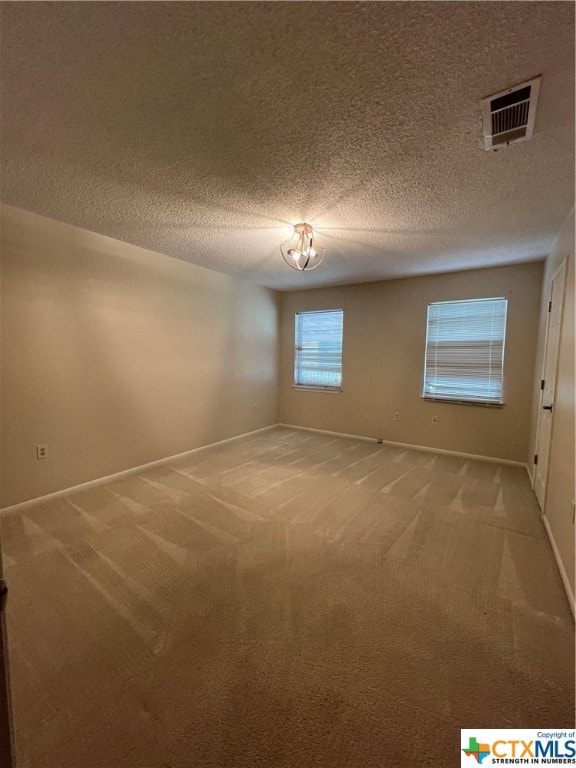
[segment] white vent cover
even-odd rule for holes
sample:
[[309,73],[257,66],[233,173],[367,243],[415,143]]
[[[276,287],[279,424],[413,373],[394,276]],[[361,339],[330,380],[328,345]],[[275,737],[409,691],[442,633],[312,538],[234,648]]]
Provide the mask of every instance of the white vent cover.
[[540,84],[540,77],[518,85],[482,100],[484,145],[486,150],[495,149],[530,139],[533,134],[538,96]]

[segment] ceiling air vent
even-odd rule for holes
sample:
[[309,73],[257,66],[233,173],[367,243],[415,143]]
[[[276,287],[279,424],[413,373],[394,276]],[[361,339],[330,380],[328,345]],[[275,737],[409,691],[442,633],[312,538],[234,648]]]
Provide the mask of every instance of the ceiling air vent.
[[484,145],[486,150],[494,149],[530,139],[533,134],[537,102],[540,83],[540,76],[532,80],[518,85],[482,100]]

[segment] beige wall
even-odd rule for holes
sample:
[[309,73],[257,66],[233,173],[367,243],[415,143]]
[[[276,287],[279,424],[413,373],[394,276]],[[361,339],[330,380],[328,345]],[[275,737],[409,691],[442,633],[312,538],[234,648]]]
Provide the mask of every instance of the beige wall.
[[532,434],[531,438],[532,454],[536,452],[536,432],[540,401],[540,382],[542,375],[547,319],[547,303],[549,298],[552,277],[564,259],[567,258],[566,284],[559,350],[558,367],[544,513],[564,571],[564,578],[568,580],[573,597],[575,590],[575,528],[573,520],[572,505],[575,494],[576,459],[575,454],[575,279],[575,222],[573,210],[566,221],[547,260],[544,274],[533,400]]
[[[4,205],[2,212],[2,419],[1,442],[3,507],[274,423],[277,410],[277,294],[168,257]],[[36,444],[48,444],[49,458],[36,460]]]
[[[542,263],[531,264],[283,294],[281,317],[280,420],[284,423],[493,457],[526,462],[529,454],[529,436],[534,360],[541,290]],[[501,408],[430,402],[421,400],[426,328],[427,306],[429,302],[505,295],[509,299],[505,365],[505,407]],[[292,389],[293,364],[294,314],[299,311],[328,309],[344,308],[343,393],[337,394]],[[400,421],[393,421],[396,410],[401,414]],[[434,415],[438,416],[438,424],[431,423]]]

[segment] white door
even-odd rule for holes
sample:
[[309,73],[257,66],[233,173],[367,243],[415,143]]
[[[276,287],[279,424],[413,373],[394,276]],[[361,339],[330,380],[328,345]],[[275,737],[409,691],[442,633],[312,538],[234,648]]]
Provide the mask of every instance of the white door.
[[542,375],[543,387],[541,391],[536,450],[534,480],[534,490],[542,512],[544,509],[553,416],[554,400],[556,384],[558,354],[562,315],[566,267],[565,261],[552,278],[549,308],[543,371]]

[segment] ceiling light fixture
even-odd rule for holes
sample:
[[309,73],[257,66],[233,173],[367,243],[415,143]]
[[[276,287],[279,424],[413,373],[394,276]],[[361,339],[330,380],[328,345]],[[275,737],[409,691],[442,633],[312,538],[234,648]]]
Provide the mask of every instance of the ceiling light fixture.
[[293,268],[302,271],[313,269],[321,264],[325,253],[325,248],[317,245],[314,241],[313,229],[311,225],[304,223],[295,225],[292,238],[285,244],[280,247],[281,252],[286,263]]

